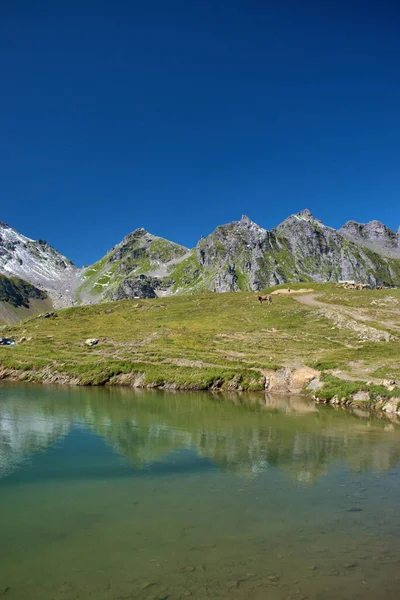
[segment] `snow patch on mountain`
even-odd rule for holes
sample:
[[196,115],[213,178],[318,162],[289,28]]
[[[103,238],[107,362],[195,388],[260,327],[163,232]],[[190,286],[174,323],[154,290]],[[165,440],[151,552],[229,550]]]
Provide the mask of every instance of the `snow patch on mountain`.
[[68,259],[42,240],[33,240],[21,234],[4,223],[0,221],[0,273],[9,276],[17,276],[48,292],[56,306],[73,305],[74,291],[77,285],[79,275],[81,271]]

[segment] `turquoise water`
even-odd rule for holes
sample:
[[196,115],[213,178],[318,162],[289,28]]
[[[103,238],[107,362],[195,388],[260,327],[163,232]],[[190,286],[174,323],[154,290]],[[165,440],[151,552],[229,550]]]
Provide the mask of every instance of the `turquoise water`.
[[364,411],[351,412],[318,407],[299,399],[266,399],[258,395],[244,397],[140,392],[124,389],[74,389],[0,384],[0,592],[8,600],[97,599],[101,600],[186,598],[291,599],[398,599],[400,595],[400,428],[397,423],[373,417]]

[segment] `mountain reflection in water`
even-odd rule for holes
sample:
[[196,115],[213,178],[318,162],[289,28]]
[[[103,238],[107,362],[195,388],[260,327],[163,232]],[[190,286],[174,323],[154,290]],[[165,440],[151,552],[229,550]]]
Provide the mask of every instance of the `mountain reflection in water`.
[[10,600],[130,600],[175,600],[191,597],[201,600],[297,600],[301,598],[331,600],[396,600],[400,597],[398,496],[400,491],[400,430],[397,423],[367,413],[317,406],[300,398],[265,398],[261,395],[222,395],[175,393],[105,388],[91,389],[0,384],[0,593]]
[[155,391],[139,391],[122,388],[112,389],[79,389],[8,385],[1,385],[0,390],[0,477],[10,474],[32,456],[57,444],[76,427],[87,428],[102,438],[117,453],[126,458],[133,469],[147,469],[174,453],[185,450],[194,450],[198,456],[211,461],[219,468],[250,479],[269,467],[279,467],[302,483],[313,482],[340,461],[355,471],[371,470],[380,471],[388,470],[400,462],[399,426],[366,411],[330,408],[318,406],[300,397],[271,397],[254,394],[167,393]]

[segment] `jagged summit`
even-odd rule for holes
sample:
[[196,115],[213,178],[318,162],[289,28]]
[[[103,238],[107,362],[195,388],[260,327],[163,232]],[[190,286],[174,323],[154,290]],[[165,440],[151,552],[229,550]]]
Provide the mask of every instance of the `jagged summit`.
[[249,218],[248,216],[244,215],[242,215],[241,220],[238,222],[241,227],[245,227],[250,228],[257,229],[261,231],[266,231],[266,230],[254,221]]
[[328,228],[322,221],[313,216],[310,210],[306,208],[295,214],[289,216],[273,230],[278,232],[282,234],[286,231],[293,230],[293,228],[297,228],[300,227],[305,230],[309,229],[311,227],[310,232],[313,226],[317,226],[321,228]]
[[391,229],[376,219],[365,224],[350,220],[343,225],[339,232],[345,238],[373,251],[388,257],[400,258],[400,228],[397,234]]
[[253,226],[260,227],[259,225],[252,220],[246,215],[242,215],[242,216],[239,222],[238,223],[242,226]]
[[129,239],[143,236],[150,233],[145,229],[146,228],[140,227],[134,230],[126,235],[124,239]]
[[313,219],[314,218],[310,210],[306,208],[297,213],[298,218],[299,217],[305,218],[309,218]]
[[349,220],[342,226],[341,230],[344,231],[348,231],[351,233],[358,233],[359,231],[360,225],[357,221],[353,220]]
[[147,251],[155,261],[169,258],[169,253],[173,259],[176,255],[187,253],[188,249],[180,245],[149,233],[145,228],[141,227],[126,235],[121,242],[112,248],[108,254],[112,261],[119,260],[125,256],[133,254],[138,258]]
[[56,305],[85,304],[106,300],[202,292],[211,290],[216,292],[261,290],[271,285],[288,282],[356,280],[374,285],[378,283],[400,285],[400,235],[376,220],[363,224],[349,220],[339,231],[327,226],[306,208],[287,218],[275,228],[268,231],[244,215],[238,220],[219,226],[206,237],[202,237],[193,250],[152,234],[141,226],[128,234],[101,259],[89,267],[78,269],[67,259],[42,240],[33,241],[0,221],[0,273],[17,276],[48,292]]
[[317,224],[322,227],[328,227],[319,219],[312,214],[310,210],[306,208],[302,210],[298,213],[294,215],[293,215],[297,220],[301,220],[316,224]]

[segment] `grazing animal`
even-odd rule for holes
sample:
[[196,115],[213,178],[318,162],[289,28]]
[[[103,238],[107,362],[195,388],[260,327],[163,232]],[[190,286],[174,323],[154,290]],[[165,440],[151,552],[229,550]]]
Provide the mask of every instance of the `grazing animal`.
[[261,305],[264,300],[265,302],[266,300],[267,304],[272,304],[272,297],[269,293],[268,295],[258,295],[258,301],[259,301]]

